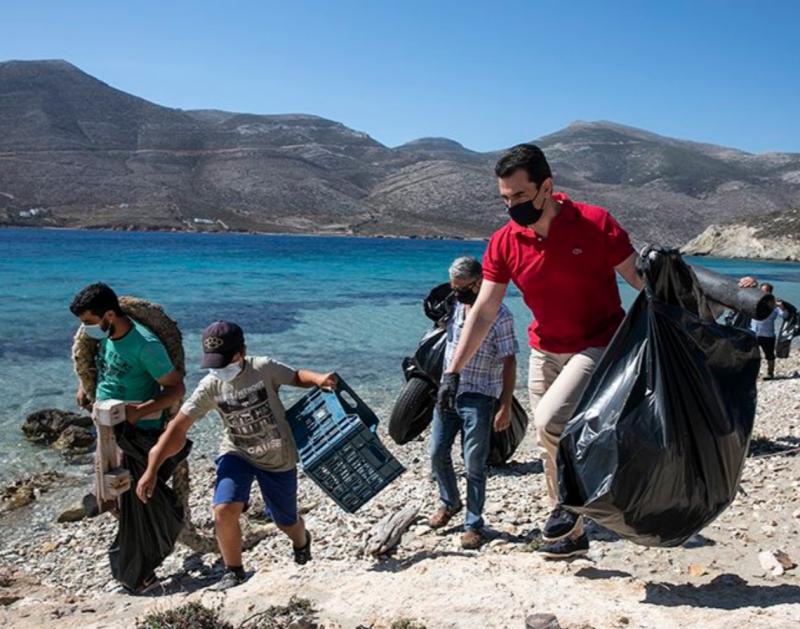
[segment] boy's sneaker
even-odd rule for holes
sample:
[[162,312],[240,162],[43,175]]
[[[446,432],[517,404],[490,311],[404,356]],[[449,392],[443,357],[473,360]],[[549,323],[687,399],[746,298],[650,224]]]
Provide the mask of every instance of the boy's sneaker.
[[293,547],[295,564],[303,565],[312,559],[311,552],[311,534],[306,530],[306,543],[302,548]]
[[221,579],[209,589],[216,591],[223,591],[237,586],[244,582],[246,578],[244,571],[240,571],[226,570]]
[[542,538],[548,542],[553,542],[565,538],[574,532],[579,521],[579,517],[558,505],[550,514],[542,532]]
[[585,532],[581,536],[576,539],[565,538],[540,547],[538,552],[548,559],[564,559],[577,557],[587,554],[589,547],[589,540]]

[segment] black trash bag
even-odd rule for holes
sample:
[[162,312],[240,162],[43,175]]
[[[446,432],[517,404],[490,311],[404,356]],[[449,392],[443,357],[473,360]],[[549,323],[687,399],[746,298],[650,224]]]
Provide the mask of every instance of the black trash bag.
[[174,545],[184,525],[184,514],[180,501],[166,482],[172,475],[177,464],[188,456],[192,443],[188,439],[182,451],[165,461],[159,470],[157,484],[147,504],[141,502],[135,492],[136,485],[146,469],[149,450],[156,444],[160,433],[137,430],[124,421],[115,427],[115,434],[118,445],[123,452],[122,466],[130,471],[132,478],[132,487],[120,496],[119,528],[116,537],[109,550],[109,558],[112,574],[116,580],[133,591],[141,587],[144,581],[163,561],[173,551]]
[[646,279],[646,289],[639,295],[601,359],[560,442],[558,460],[561,501],[570,511],[588,516],[623,537],[640,544],[655,546],[678,546],[715,519],[734,500],[753,425],[760,358],[755,336],[751,332],[715,323],[692,272],[676,251],[647,250],[640,265]]
[[784,359],[789,357],[792,341],[796,336],[800,336],[800,319],[797,308],[788,302],[782,301],[783,305],[789,312],[789,316],[781,321],[776,340],[775,356],[778,358]]
[[522,441],[526,433],[529,421],[529,419],[524,409],[518,400],[514,396],[512,404],[512,414],[510,427],[501,432],[492,431],[491,436],[490,449],[488,461],[489,465],[496,466],[502,466],[510,459]]
[[425,299],[423,304],[425,313],[427,317],[436,323],[439,323],[448,320],[455,304],[455,295],[452,288],[449,283],[444,283],[433,288]]
[[433,327],[423,336],[414,355],[410,360],[417,370],[403,369],[415,377],[424,377],[437,386],[441,379],[444,366],[444,359],[447,341],[447,332],[446,328]]

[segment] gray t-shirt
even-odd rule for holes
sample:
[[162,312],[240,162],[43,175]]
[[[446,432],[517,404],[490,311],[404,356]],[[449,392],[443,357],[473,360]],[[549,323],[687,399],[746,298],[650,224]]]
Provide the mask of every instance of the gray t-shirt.
[[261,469],[268,471],[285,471],[295,468],[297,461],[297,450],[290,427],[285,418],[285,411],[278,395],[279,386],[293,384],[296,373],[291,367],[267,357],[246,357],[242,371],[232,382],[224,382],[210,373],[202,379],[190,397],[182,406],[181,411],[196,421],[215,409],[223,420],[224,432],[220,449],[221,454],[234,453]]

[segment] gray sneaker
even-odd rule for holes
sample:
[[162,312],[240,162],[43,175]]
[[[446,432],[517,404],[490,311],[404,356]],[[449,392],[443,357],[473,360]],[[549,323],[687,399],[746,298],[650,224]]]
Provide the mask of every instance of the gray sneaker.
[[213,591],[223,591],[239,585],[245,581],[246,577],[242,574],[242,576],[238,576],[236,572],[229,570],[223,574],[221,579],[217,583],[209,588]]

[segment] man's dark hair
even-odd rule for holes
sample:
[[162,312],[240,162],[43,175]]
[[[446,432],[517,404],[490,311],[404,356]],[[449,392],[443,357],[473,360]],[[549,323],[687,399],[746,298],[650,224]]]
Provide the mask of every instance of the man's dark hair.
[[763,282],[761,285],[766,292],[770,294],[772,294],[774,289],[774,287],[771,283],[767,282]]
[[519,144],[506,151],[498,160],[495,167],[496,177],[503,178],[510,176],[519,169],[525,170],[530,181],[538,186],[545,180],[552,176],[550,167],[543,152],[538,146],[531,144]]
[[79,316],[87,311],[101,318],[104,313],[110,310],[114,311],[118,315],[123,315],[117,296],[109,286],[104,283],[94,283],[83,288],[74,298],[70,306],[70,310],[75,316]]

